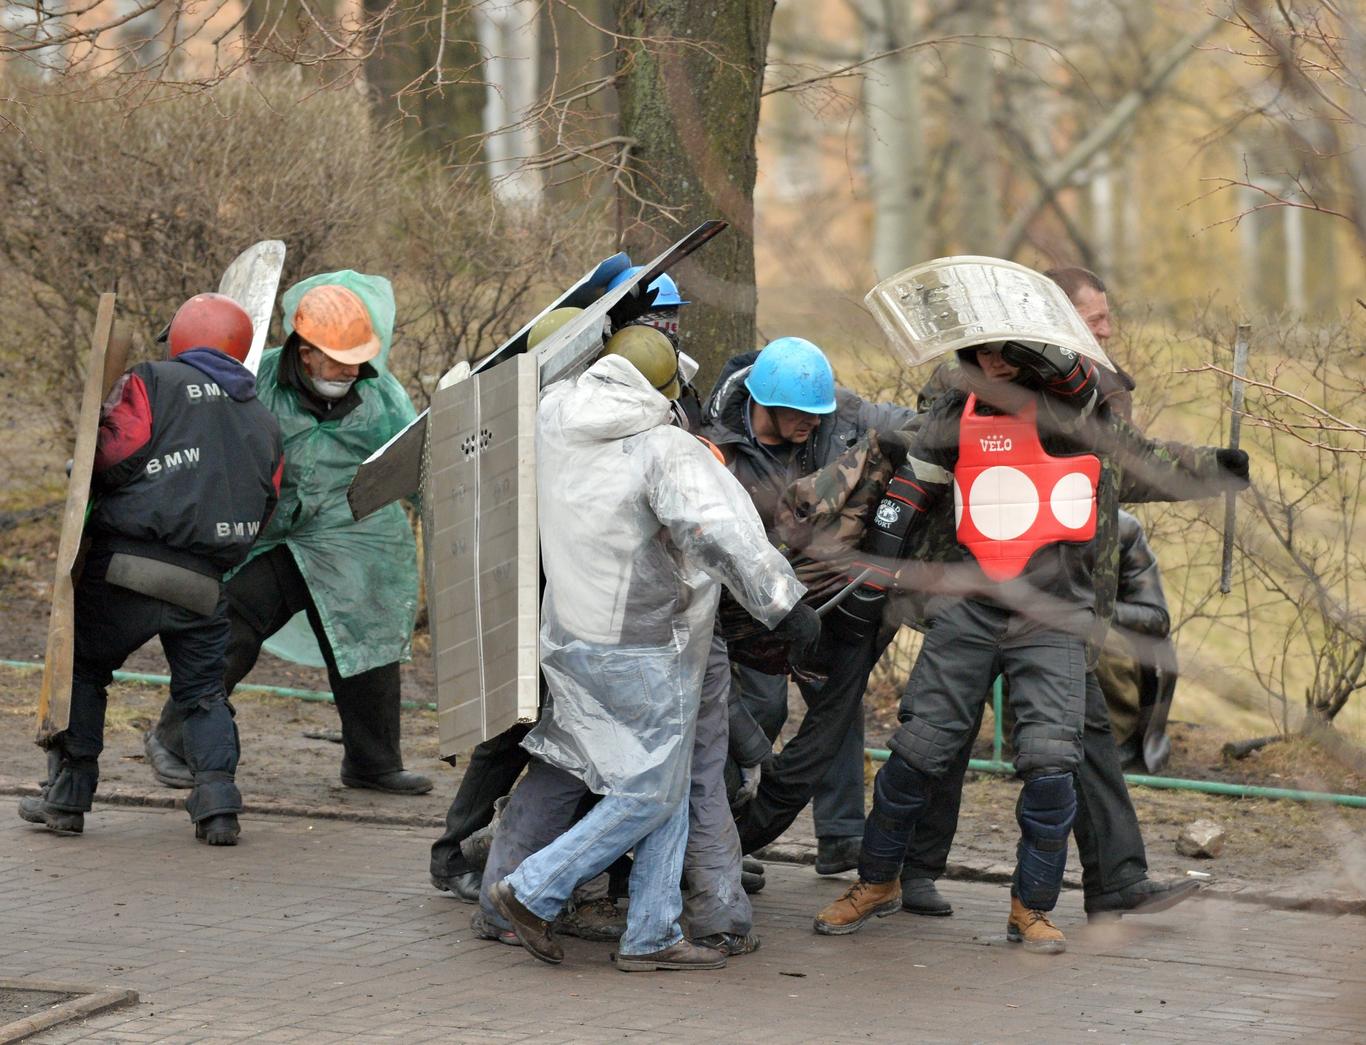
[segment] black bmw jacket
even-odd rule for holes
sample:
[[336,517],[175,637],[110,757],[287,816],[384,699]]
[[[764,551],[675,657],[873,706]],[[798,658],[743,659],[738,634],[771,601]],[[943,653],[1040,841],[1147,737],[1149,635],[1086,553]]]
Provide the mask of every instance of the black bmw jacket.
[[87,565],[95,577],[112,551],[169,562],[217,578],[243,561],[277,501],[283,461],[282,440],[278,422],[256,397],[254,376],[230,356],[206,348],[188,350],[172,360],[140,363],[123,376],[102,410],[93,481],[94,506],[89,523],[93,543]]

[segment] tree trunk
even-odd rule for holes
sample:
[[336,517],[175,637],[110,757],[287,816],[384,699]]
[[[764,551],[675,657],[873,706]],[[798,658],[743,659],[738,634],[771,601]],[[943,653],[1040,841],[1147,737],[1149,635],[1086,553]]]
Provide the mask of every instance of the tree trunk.
[[[438,0],[421,0],[407,9],[403,20],[389,23],[365,63],[365,76],[378,99],[382,113],[401,124],[401,130],[422,151],[437,155],[455,147],[453,161],[468,162],[475,150],[457,148],[457,143],[478,141],[480,134],[479,106],[482,99],[479,56],[471,40],[473,29],[468,11],[447,12]],[[388,8],[388,0],[365,0],[365,16],[375,19]]]
[[541,180],[539,172],[525,165],[538,152],[536,127],[529,117],[536,100],[538,75],[537,0],[497,0],[475,7],[474,16],[484,60],[486,86],[483,125],[489,179],[495,197],[508,206],[535,209],[541,201]]
[[959,30],[967,38],[958,45],[953,61],[959,142],[956,194],[958,203],[956,229],[959,252],[966,254],[990,254],[1000,227],[1000,199],[995,130],[992,125],[994,78],[990,35],[995,31],[995,0],[964,0]]
[[619,229],[623,246],[641,263],[705,219],[721,218],[731,226],[672,273],[690,305],[684,310],[681,327],[682,348],[702,364],[699,387],[705,390],[725,358],[755,346],[754,191],[757,164],[755,145],[766,51],[774,4],[771,0],[713,0],[702,19],[697,5],[683,0],[617,0],[618,24],[623,37],[619,59],[619,92],[622,134],[634,141],[618,196]]
[[[928,192],[928,166],[924,152],[920,78],[915,56],[906,52],[878,60],[865,71],[863,93],[870,189],[873,211],[873,267],[878,279],[885,278],[924,258]],[[865,45],[865,56],[889,52],[913,42],[913,0],[865,0],[864,9],[869,28]]]

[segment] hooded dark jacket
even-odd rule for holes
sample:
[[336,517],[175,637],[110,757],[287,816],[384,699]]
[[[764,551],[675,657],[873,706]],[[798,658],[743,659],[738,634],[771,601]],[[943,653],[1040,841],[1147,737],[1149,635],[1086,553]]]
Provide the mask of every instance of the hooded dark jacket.
[[244,559],[277,502],[283,461],[281,431],[273,415],[257,400],[254,376],[236,360],[213,349],[197,347],[170,360],[140,363],[122,377],[102,410],[92,485],[96,496],[89,525],[93,543],[88,565],[98,577],[100,564],[115,551],[168,562],[218,579]]

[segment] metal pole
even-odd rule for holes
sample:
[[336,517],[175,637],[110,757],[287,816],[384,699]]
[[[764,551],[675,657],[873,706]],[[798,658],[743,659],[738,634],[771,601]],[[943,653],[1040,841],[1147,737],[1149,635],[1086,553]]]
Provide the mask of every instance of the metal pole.
[[838,592],[816,610],[817,614],[822,617],[837,606],[874,571],[869,566],[852,579]]
[[[1239,324],[1236,329],[1234,352],[1229,449],[1239,449],[1241,423],[1245,394],[1245,378],[1249,347],[1250,324]],[[1236,508],[1236,493],[1231,491],[1225,494],[1225,509],[1224,530],[1219,588],[1221,593],[1228,594],[1231,590],[1231,578]]]
[[[1334,793],[1257,786],[1178,778],[1160,777],[1141,774],[1124,774],[1124,779],[1131,785],[1159,789],[1179,790],[1243,798],[1258,798],[1332,804],[1366,809],[1366,795]],[[972,759],[968,767],[971,771],[1007,775],[1013,775],[1015,771],[1013,763]],[[886,761],[890,756],[889,749],[866,749],[867,756],[875,761]]]
[[993,684],[993,692],[992,696],[994,724],[993,729],[993,748],[992,761],[996,763],[1002,763],[1003,745],[1003,677],[998,675]]

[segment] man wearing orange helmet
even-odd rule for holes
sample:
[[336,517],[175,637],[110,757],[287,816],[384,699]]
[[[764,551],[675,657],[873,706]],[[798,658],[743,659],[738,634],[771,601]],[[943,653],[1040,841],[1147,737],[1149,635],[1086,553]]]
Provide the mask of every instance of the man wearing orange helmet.
[[[258,379],[263,400],[283,428],[286,461],[279,509],[246,562],[227,584],[231,627],[225,678],[228,692],[253,668],[263,644],[297,613],[305,613],[322,653],[341,723],[344,752],[340,778],[346,786],[418,795],[432,789],[428,777],[405,771],[400,748],[400,661],[408,659],[417,602],[416,547],[403,507],[395,502],[359,521],[352,519],[345,492],[359,464],[413,419],[415,412],[403,386],[385,368],[394,319],[394,295],[388,279],[346,271],[316,275],[290,288],[282,297],[286,343],[263,355]],[[147,736],[147,754],[155,776],[169,786],[184,786],[182,715],[168,702],[156,729]]]
[[62,834],[80,834],[97,785],[108,684],[128,655],[158,635],[171,669],[170,699],[183,722],[183,739],[193,790],[186,802],[199,839],[213,845],[235,845],[242,800],[234,780],[239,750],[223,681],[229,627],[223,575],[243,561],[278,500],[282,466],[281,428],[257,397],[254,376],[242,365],[252,341],[252,322],[236,301],[218,294],[202,294],[182,304],[168,329],[169,359],[139,364],[123,375],[102,409],[93,476],[95,500],[86,531],[91,543],[75,594],[75,648],[69,725],[50,751],[50,778],[41,797],[20,799],[19,816]]

